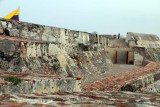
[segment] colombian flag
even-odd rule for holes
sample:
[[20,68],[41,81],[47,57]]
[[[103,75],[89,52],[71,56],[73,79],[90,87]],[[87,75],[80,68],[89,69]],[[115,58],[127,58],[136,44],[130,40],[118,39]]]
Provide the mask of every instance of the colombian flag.
[[19,21],[19,8],[18,8],[14,10],[5,16],[4,15],[4,19],[9,19]]

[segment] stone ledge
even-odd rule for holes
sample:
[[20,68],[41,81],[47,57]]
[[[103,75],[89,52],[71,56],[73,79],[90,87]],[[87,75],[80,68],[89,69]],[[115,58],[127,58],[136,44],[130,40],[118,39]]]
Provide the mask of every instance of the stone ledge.
[[[81,79],[77,77],[78,78],[69,77],[65,77],[53,75],[49,75],[35,74],[30,74],[16,73],[10,72],[12,73],[6,72],[2,72],[0,78],[4,81],[0,82],[0,93],[33,93],[45,93],[62,92],[80,92],[81,90]],[[6,77],[17,77],[21,79],[22,79],[22,81],[21,83],[17,85],[13,85],[12,83],[8,82],[2,79]]]

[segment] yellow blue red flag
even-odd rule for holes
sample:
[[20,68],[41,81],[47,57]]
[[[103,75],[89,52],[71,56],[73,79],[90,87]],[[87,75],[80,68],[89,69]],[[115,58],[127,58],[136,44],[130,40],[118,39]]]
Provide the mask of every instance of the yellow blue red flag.
[[5,16],[4,15],[4,19],[9,19],[19,21],[19,8],[18,8],[14,10]]

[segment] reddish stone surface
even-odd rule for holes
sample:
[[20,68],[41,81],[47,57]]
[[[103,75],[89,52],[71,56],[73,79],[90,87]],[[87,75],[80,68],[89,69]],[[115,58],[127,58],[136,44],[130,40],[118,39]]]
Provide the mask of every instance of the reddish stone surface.
[[19,107],[27,105],[27,103],[25,102],[2,102],[4,103],[0,103],[1,106],[10,106]]
[[61,106],[70,106],[70,104],[67,104],[63,102],[58,102],[57,104]]
[[[32,79],[35,78],[40,78],[45,79],[43,78],[51,79],[55,79],[70,78],[74,78],[75,80],[79,80],[82,78],[72,77],[62,77],[58,75],[52,75],[48,74],[50,75],[43,74],[31,73],[33,74],[28,73],[24,73],[10,72],[6,71],[8,72],[1,70],[0,71],[0,78],[11,77],[17,77],[22,79],[26,81],[29,81],[36,82]],[[8,84],[8,82],[3,80],[0,80],[0,86],[1,84],[4,85]]]
[[[44,104],[37,103],[35,104],[34,105],[34,106],[43,107],[51,107],[51,106]],[[52,105],[52,107],[53,107],[53,106]]]
[[10,95],[5,94],[4,95],[0,95],[0,100],[2,100],[8,97]]
[[39,96],[46,96],[44,94],[34,93],[33,92],[34,95]]
[[75,77],[76,80],[81,80],[81,77]]
[[7,85],[9,83],[5,81],[0,81],[0,85]]
[[118,74],[115,74],[108,76],[105,77],[90,84],[83,86],[82,89],[86,91],[96,90],[100,90],[115,91],[119,90],[127,81],[130,81],[137,78],[141,76],[143,76],[147,74],[156,73],[154,72],[159,72],[159,64],[150,61],[146,66],[136,69],[131,70],[127,72],[123,72]]
[[0,106],[4,107],[5,106],[12,106],[16,107],[17,106],[22,107],[20,106],[39,107],[60,107],[58,106],[74,107],[78,106],[83,107],[110,107],[108,106],[115,107],[151,107],[149,106],[155,107],[159,107],[160,103],[160,95],[155,93],[156,94],[146,93],[147,94],[141,93],[124,92],[110,91],[111,92],[103,91],[105,92],[99,91],[94,91],[90,92],[72,93],[61,93],[45,94],[40,96],[36,96],[36,94],[20,94],[22,95],[16,94],[8,95],[8,96],[4,98],[6,95],[0,95],[3,96],[3,99],[0,100]]

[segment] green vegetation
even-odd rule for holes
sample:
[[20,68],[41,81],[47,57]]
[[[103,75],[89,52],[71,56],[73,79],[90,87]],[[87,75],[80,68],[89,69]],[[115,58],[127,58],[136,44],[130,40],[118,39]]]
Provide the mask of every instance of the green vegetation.
[[16,85],[22,82],[22,79],[15,77],[7,77],[3,80],[10,82],[14,85]]

